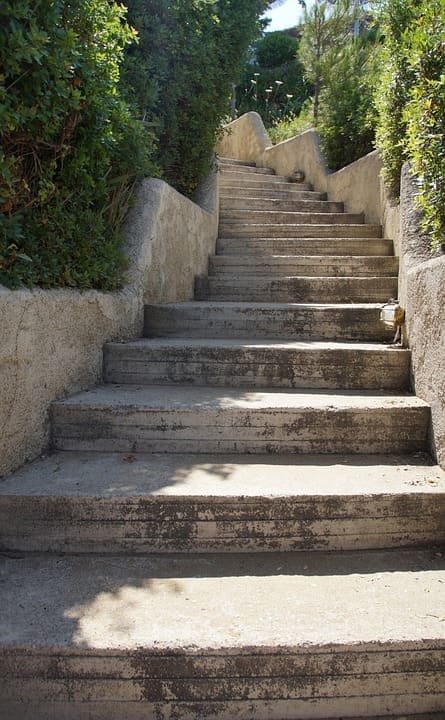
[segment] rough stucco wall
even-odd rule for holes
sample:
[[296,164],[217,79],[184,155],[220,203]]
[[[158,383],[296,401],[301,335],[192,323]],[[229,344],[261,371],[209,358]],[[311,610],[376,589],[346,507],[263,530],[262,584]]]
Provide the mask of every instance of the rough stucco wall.
[[[195,274],[206,273],[209,255],[214,253],[217,230],[217,218],[182,196],[161,180],[146,180],[140,185],[135,206],[130,212],[125,225],[126,249],[129,265],[126,284],[120,292],[106,293],[93,291],[53,290],[13,291],[0,287],[0,378],[0,475],[6,474],[45,450],[49,441],[48,409],[54,399],[89,387],[101,380],[103,343],[111,339],[125,339],[140,336],[142,332],[144,300],[155,303],[193,298]],[[215,181],[207,190],[208,201],[216,207]]]
[[416,394],[431,405],[432,417],[432,446],[437,456],[438,461],[445,469],[445,256],[427,261],[409,271],[406,279],[407,297],[406,308],[409,343],[412,351],[412,367]]
[[421,223],[422,215],[415,203],[417,188],[415,179],[411,174],[407,163],[402,170],[399,216],[400,223],[399,238],[400,271],[399,284],[399,299],[406,312],[406,329],[409,347],[412,351],[412,369],[416,394],[431,405],[432,413],[432,446],[442,467],[445,467],[445,254],[440,251],[432,253],[430,246],[430,236],[422,231]]
[[264,167],[272,167],[277,174],[286,176],[298,169],[305,173],[307,181],[313,184],[314,188],[319,191],[325,192],[327,188],[327,172],[322,154],[319,145],[319,139],[316,132],[309,130],[300,135],[266,149],[257,160],[257,164]]
[[364,212],[366,222],[380,224],[382,212],[380,186],[381,159],[378,152],[374,151],[344,168],[328,176],[326,189],[330,200],[337,201],[345,200],[345,211],[350,212]]
[[271,146],[272,144],[259,114],[255,112],[249,112],[225,126],[223,136],[217,144],[215,149],[218,155],[222,157],[234,158],[248,162],[256,162],[258,157],[262,154],[266,147]]

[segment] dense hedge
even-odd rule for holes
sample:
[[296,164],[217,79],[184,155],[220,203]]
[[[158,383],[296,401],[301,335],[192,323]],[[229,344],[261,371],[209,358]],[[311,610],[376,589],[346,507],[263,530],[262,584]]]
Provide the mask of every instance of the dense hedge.
[[152,169],[147,160],[151,142],[141,123],[132,118],[129,108],[118,93],[119,67],[125,46],[134,40],[134,33],[124,21],[125,12],[119,5],[98,0],[11,0],[0,4],[0,281],[14,288],[23,282],[28,285],[115,288],[120,281],[122,264],[117,227],[127,207],[129,193],[136,177]]
[[402,163],[409,159],[418,180],[419,191],[418,200],[424,211],[425,229],[431,232],[433,247],[444,246],[445,240],[445,0],[382,0],[381,24],[385,39],[384,48],[384,71],[378,99],[380,114],[377,131],[377,143],[381,150],[386,180],[394,196],[398,196]]
[[165,179],[182,192],[191,195],[201,179],[209,170],[212,152],[222,118],[228,115],[232,85],[243,64],[249,45],[257,30],[259,15],[268,4],[262,0],[218,0],[127,0],[129,22],[138,30],[140,43],[129,48],[122,83],[132,101],[138,105],[140,115],[153,126],[157,137],[156,160]]
[[0,4],[0,282],[11,287],[26,285],[115,288],[121,283],[123,268],[119,231],[136,180],[144,175],[160,175],[189,196],[208,169],[218,128],[229,107],[231,86],[257,27],[258,16],[268,3],[258,0],[218,0],[128,0],[128,8],[106,0],[6,0]]
[[376,113],[374,102],[374,95],[378,63],[377,58],[377,50],[373,38],[365,34],[356,40],[350,39],[344,46],[334,50],[329,54],[330,66],[325,70],[324,83],[320,98],[319,124],[317,128],[321,134],[323,152],[329,168],[335,171],[362,157],[374,149]]

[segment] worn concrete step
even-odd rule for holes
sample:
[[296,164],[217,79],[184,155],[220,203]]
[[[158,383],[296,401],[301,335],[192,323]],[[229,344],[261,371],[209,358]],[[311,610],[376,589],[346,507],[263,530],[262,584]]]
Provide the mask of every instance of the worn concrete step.
[[252,174],[232,173],[227,172],[221,175],[220,180],[221,193],[226,192],[228,188],[261,189],[265,189],[271,192],[281,191],[292,192],[310,191],[314,188],[308,183],[295,184],[288,182],[286,178],[280,176],[272,175],[264,176]]
[[222,178],[228,174],[241,177],[250,177],[251,174],[258,175],[275,175],[275,171],[271,168],[266,168],[242,164],[226,163],[222,163],[219,169]]
[[439,544],[445,542],[445,473],[422,458],[394,456],[256,456],[135,455],[88,453],[58,453],[35,462],[3,481],[0,487],[0,547],[7,552],[134,552],[256,552],[263,551],[373,549]]
[[256,211],[269,212],[271,211],[278,212],[334,213],[344,213],[344,202],[332,202],[324,200],[298,199],[260,198],[256,197],[225,196],[220,199],[220,218],[231,217],[234,211]]
[[228,165],[232,165],[246,167],[256,167],[256,163],[237,159],[233,158],[223,157],[218,156],[217,161],[221,164]]
[[327,201],[327,193],[312,191],[306,183],[302,189],[300,185],[294,185],[290,184],[283,189],[279,189],[276,185],[270,188],[253,187],[246,185],[239,186],[226,185],[220,188],[219,196],[222,203],[226,198],[237,197],[241,199],[261,199],[299,201],[299,200],[320,201]]
[[224,229],[232,225],[246,227],[261,225],[266,228],[270,226],[279,226],[282,224],[288,227],[293,224],[300,225],[348,225],[350,224],[355,225],[364,223],[364,217],[363,213],[329,212],[322,212],[318,213],[310,212],[291,212],[273,211],[253,210],[248,209],[244,210],[234,210],[223,212],[220,218],[220,235],[224,236]]
[[226,255],[211,257],[209,261],[209,275],[217,277],[224,277],[228,275],[243,275],[266,276],[278,275],[297,276],[359,277],[374,276],[394,276],[398,275],[399,262],[398,258],[393,256],[349,256],[309,255],[275,255],[255,257],[239,255]]
[[393,241],[381,238],[331,238],[327,237],[319,238],[314,237],[286,238],[266,238],[217,238],[217,254],[240,255],[324,255],[345,256],[384,256],[393,255]]
[[176,339],[146,339],[123,343],[108,343],[104,350],[104,381],[123,384],[173,384],[242,387],[354,389],[410,389],[410,352],[399,347],[360,343],[285,341],[231,340]]
[[3,558],[0,597],[2,612],[0,663],[2,712],[6,720],[80,720],[140,720],[144,717],[160,720],[207,718],[211,720],[268,720],[329,718],[441,712],[445,706],[445,645],[443,615],[444,559],[425,549],[393,552],[295,553],[246,555],[136,556],[127,555],[37,556]]
[[[296,184],[288,182],[288,177],[277,175],[272,171],[265,172],[265,169],[255,168],[241,168],[220,167],[220,182],[222,186],[233,183],[232,181],[244,183],[245,182],[255,187],[257,183],[265,183],[267,187],[275,185],[276,183],[289,185]],[[302,183],[301,189],[306,189],[307,183]]]
[[54,449],[84,451],[206,453],[336,453],[364,454],[407,453],[426,450],[430,416],[430,407],[418,398],[401,394],[350,391],[334,392],[325,391],[267,390],[260,391],[225,388],[170,386],[105,385],[54,403],[52,407],[52,440]]
[[277,277],[234,275],[227,278],[223,277],[198,278],[195,287],[195,300],[259,302],[302,303],[318,302],[320,298],[329,303],[364,302],[383,303],[392,297],[397,297],[398,287],[397,277],[309,277],[301,276]]
[[380,321],[381,304],[330,304],[236,303],[225,302],[215,303],[198,301],[145,306],[145,327],[144,332],[147,337],[168,337],[276,339],[379,341],[392,339],[394,332]]
[[333,224],[329,223],[305,223],[299,224],[295,223],[287,224],[279,223],[275,224],[271,223],[220,223],[219,230],[219,237],[224,238],[300,238],[380,238],[382,233],[381,226],[368,224],[340,223]]

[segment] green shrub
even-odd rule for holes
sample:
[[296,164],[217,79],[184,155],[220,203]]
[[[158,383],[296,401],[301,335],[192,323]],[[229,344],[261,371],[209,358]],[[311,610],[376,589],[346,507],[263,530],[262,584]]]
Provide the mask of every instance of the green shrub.
[[311,102],[307,100],[298,116],[292,117],[276,122],[267,130],[270,138],[274,144],[277,144],[300,134],[313,127],[313,110]]
[[355,40],[351,40],[341,48],[332,50],[330,54],[330,68],[325,70],[324,83],[320,98],[319,129],[322,141],[321,145],[328,167],[332,170],[337,170],[362,157],[374,149],[375,125],[374,93],[377,71],[375,45],[365,37]]
[[404,112],[410,96],[410,92],[414,79],[412,70],[408,60],[410,51],[410,27],[415,15],[415,6],[418,0],[383,0],[380,4],[380,15],[379,20],[384,41],[382,48],[382,72],[376,100],[379,116],[376,132],[376,141],[382,155],[384,179],[393,197],[398,197],[400,190],[400,178],[402,165],[408,158],[406,138],[407,128]]
[[129,22],[139,31],[140,43],[129,48],[122,84],[138,107],[140,115],[155,128],[157,139],[156,158],[164,178],[180,191],[189,196],[194,192],[200,180],[209,171],[212,153],[222,119],[228,114],[232,86],[242,66],[249,44],[257,30],[258,17],[267,4],[262,0],[218,0],[127,0]]
[[445,246],[445,0],[429,0],[421,6],[421,22],[416,23],[412,32],[409,64],[413,79],[409,101],[404,109],[403,119],[407,126],[408,142],[408,151],[413,171],[418,176],[419,190],[418,201],[424,212],[424,228],[431,232],[433,249]]
[[445,0],[381,0],[381,21],[385,38],[383,63],[385,67],[377,99],[379,114],[377,133],[377,143],[382,155],[385,179],[394,197],[398,197],[400,190],[400,174],[403,163],[409,159],[418,180],[418,201],[424,212],[424,226],[431,234],[433,247],[443,246],[445,242],[445,73]]
[[134,33],[125,22],[125,13],[121,6],[104,0],[11,0],[0,5],[0,282],[12,287],[27,285],[115,288],[120,282],[122,267],[118,227],[126,210],[132,186],[136,178],[152,169],[147,159],[151,141],[142,123],[133,119],[129,108],[118,93],[119,67],[125,47],[134,40]]
[[237,104],[236,109],[238,115],[254,110],[260,114],[267,128],[272,128],[278,124],[298,115],[310,92],[310,87],[304,77],[304,68],[296,56],[299,39],[290,36],[284,31],[270,32],[256,40],[251,49],[251,56],[246,64],[236,91]]

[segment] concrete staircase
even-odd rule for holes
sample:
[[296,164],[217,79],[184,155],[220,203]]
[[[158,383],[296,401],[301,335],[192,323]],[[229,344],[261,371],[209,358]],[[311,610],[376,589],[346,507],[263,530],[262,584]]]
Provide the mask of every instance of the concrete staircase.
[[104,385],[53,404],[53,455],[27,466],[0,485],[0,539],[4,552],[1,589],[0,720],[235,720],[443,719],[445,715],[445,562],[440,546],[445,540],[445,476],[428,458],[429,407],[410,393],[410,352],[387,344],[392,334],[379,322],[380,303],[397,294],[397,262],[380,230],[305,185],[292,185],[269,170],[233,161],[221,161],[221,214],[218,253],[210,262],[208,278],[197,281],[196,301],[147,307],[144,340],[107,344],[104,353]]

